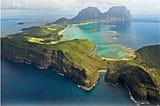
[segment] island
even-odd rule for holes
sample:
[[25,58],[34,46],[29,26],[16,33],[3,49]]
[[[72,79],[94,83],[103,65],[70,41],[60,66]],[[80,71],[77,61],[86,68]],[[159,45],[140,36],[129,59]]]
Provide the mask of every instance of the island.
[[65,37],[61,34],[69,25],[82,24],[97,23],[101,22],[102,23],[127,22],[131,20],[131,15],[129,11],[126,7],[122,6],[115,6],[110,8],[107,12],[102,13],[95,7],[88,7],[80,11],[77,16],[71,19],[61,18],[51,24],[52,23],[47,23],[46,25],[34,26],[27,28],[23,28],[22,32],[1,37],[1,47],[2,53],[1,58],[9,60],[16,62],[20,62],[32,64],[36,66],[41,69],[51,69],[55,71],[61,75],[63,75],[71,79],[80,86],[83,90],[89,90],[93,88],[97,83],[100,76],[100,72],[104,72],[101,70],[107,70],[105,77],[105,81],[108,83],[115,84],[119,83],[124,84],[131,94],[136,101],[137,102],[148,102],[154,104],[160,104],[160,44],[147,46],[141,48],[135,51],[136,56],[129,60],[116,60],[106,59],[95,54],[93,52],[96,46],[94,43],[86,39],[86,40],[77,39],[71,40],[65,40]]
[[61,18],[54,22],[52,23],[55,24],[76,24],[91,23],[97,23],[101,22],[106,23],[124,22],[129,22],[131,19],[131,14],[129,10],[124,6],[115,6],[111,7],[108,11],[103,13],[101,12],[100,11],[97,7],[88,7],[84,9],[81,10],[78,14],[78,15],[70,19],[64,18],[66,17]]
[[19,22],[16,24],[21,25],[25,24],[23,23],[25,22]]
[[135,100],[140,103],[146,103],[159,104],[160,102],[160,59],[160,44],[158,45],[152,45],[143,47],[134,52],[136,53],[136,58],[132,60],[126,60],[128,61],[123,60],[119,61],[107,60],[107,72],[105,77],[105,81],[108,83],[117,84],[117,83],[124,84],[128,89]]
[[97,82],[99,78],[99,70],[103,70],[106,69],[106,64],[101,58],[101,57],[93,53],[92,53],[95,47],[95,46],[91,41],[87,40],[82,40],[78,39],[67,41],[61,41],[63,37],[63,36],[58,33],[62,31],[67,27],[63,25],[61,26],[43,25],[41,26],[35,26],[28,28],[24,28],[21,33],[14,34],[1,38],[2,54],[2,58],[17,62],[21,62],[33,64],[39,68],[42,69],[52,69],[56,71],[62,75],[64,75],[70,78],[78,84],[82,89],[89,90],[93,87],[94,87]]

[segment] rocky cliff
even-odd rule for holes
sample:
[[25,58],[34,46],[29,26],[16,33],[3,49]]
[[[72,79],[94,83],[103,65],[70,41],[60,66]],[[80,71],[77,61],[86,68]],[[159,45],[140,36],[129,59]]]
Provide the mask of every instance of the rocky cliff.
[[[153,46],[148,46],[141,48],[140,49],[136,51],[137,55],[137,56],[134,60],[126,61],[108,61],[108,70],[106,74],[105,81],[111,83],[125,83],[126,85],[129,89],[132,95],[135,99],[137,101],[141,103],[144,102],[148,101],[153,104],[159,104],[160,102],[160,78],[159,59],[159,54],[158,52],[160,49],[160,45],[151,45]],[[156,55],[157,53],[158,55]]]
[[114,6],[112,7],[106,12],[102,15],[103,18],[107,20],[116,21],[130,21],[131,19],[131,14],[129,10],[124,6]]
[[[80,40],[76,39],[71,41],[64,41],[54,44],[52,42],[48,41],[49,42],[43,42],[46,38],[43,36],[48,36],[49,32],[46,28],[50,30],[50,26],[43,26],[40,30],[45,31],[43,32],[48,33],[45,35],[36,35],[37,32],[32,31],[32,28],[29,30],[30,32],[28,32],[24,31],[24,32],[12,35],[9,35],[5,37],[1,38],[2,56],[3,59],[7,59],[13,61],[19,62],[30,63],[35,65],[39,68],[41,69],[45,69],[49,68],[55,70],[59,73],[63,74],[73,80],[82,87],[82,88],[87,90],[92,88],[97,82],[99,78],[99,74],[98,70],[105,69],[106,65],[104,61],[102,61],[101,57],[98,56],[92,53],[94,49],[95,45],[91,42],[88,40]],[[53,34],[56,34],[56,28],[58,27],[54,27],[55,33]],[[33,33],[31,38],[30,36],[31,32]],[[51,39],[53,36],[52,34]],[[51,32],[53,31],[52,29]]]
[[63,24],[67,23],[74,24],[78,23],[93,22],[114,22],[129,21],[131,20],[131,15],[129,10],[124,6],[113,6],[115,7],[111,7],[108,11],[103,13],[101,12],[100,11],[98,8],[94,7],[88,7],[84,9],[81,10],[78,14],[78,15],[71,19],[63,18],[61,18],[54,22],[54,24]]

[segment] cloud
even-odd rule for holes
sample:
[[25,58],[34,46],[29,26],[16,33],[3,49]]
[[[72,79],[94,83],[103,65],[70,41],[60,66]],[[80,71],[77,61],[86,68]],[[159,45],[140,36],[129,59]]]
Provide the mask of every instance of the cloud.
[[2,7],[0,8],[5,9],[22,9],[26,8],[31,9],[42,9],[40,8],[47,9],[53,9],[65,11],[70,11],[74,9],[84,8],[82,7],[86,6],[90,6],[89,5],[93,6],[102,7],[102,8],[106,6],[113,5],[120,5],[125,3],[126,2],[131,2],[136,0],[3,0],[1,1],[2,3]]
[[[108,8],[114,5],[124,5],[134,13],[138,13],[140,12],[145,13],[143,12],[150,13],[158,13],[160,5],[159,2],[159,0],[1,0],[1,9],[51,9],[56,11],[57,12],[75,12],[79,11],[84,8],[88,6],[95,6],[99,8],[102,12],[107,11]],[[146,8],[145,10],[144,12],[144,8]]]

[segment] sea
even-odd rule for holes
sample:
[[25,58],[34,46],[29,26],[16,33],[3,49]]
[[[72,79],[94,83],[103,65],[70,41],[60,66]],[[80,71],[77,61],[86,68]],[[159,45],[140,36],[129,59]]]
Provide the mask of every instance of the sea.
[[[138,105],[134,103],[129,94],[129,92],[124,85],[119,85],[115,86],[105,83],[104,76],[105,78],[105,73],[102,73],[97,85],[90,91],[85,91],[81,89],[70,79],[64,76],[60,75],[53,70],[46,69],[44,70],[36,68],[35,66],[30,64],[18,63],[5,60],[1,60],[1,101],[3,106],[13,105],[18,106],[26,105],[27,106],[45,106],[49,105],[56,106],[58,105],[63,106],[88,106],[92,105],[97,106],[134,106]],[[115,59],[119,59],[128,58],[127,50],[135,51],[141,47],[148,45],[160,44],[160,23],[159,16],[153,15],[134,15],[131,22],[129,23],[102,24],[98,23],[82,25],[76,25],[70,26],[61,34],[65,36],[65,40],[70,40],[79,38],[82,39],[88,39],[96,44],[96,48],[94,52],[95,53],[105,58]],[[65,17],[70,18],[77,14],[63,13],[55,13],[54,10],[1,10],[1,37],[5,36],[9,34],[20,32],[22,28],[26,28],[31,26],[40,25],[53,22],[57,19],[61,17]],[[24,24],[20,25],[16,23],[23,22]]]

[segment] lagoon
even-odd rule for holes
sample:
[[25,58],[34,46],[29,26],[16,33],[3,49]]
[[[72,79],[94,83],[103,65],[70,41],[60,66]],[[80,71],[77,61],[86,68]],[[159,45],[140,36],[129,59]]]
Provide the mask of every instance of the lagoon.
[[[121,85],[114,87],[105,83],[104,80],[104,73],[102,74],[100,79],[98,83],[95,88],[90,91],[85,91],[79,88],[74,82],[67,78],[63,76],[58,75],[55,71],[47,70],[42,70],[38,69],[34,66],[21,63],[15,63],[3,60],[2,61],[1,75],[2,77],[2,105],[15,104],[15,105],[28,104],[42,104],[63,105],[70,105],[68,104],[77,105],[92,105],[90,104],[99,105],[127,105],[135,105],[130,98],[127,90]],[[147,45],[160,43],[160,38],[159,27],[160,23],[150,22],[137,22],[133,21],[128,24],[116,24],[112,25],[100,24],[94,24],[78,26],[73,26],[69,27],[66,31],[62,33],[66,38],[68,40],[76,38],[87,39],[91,40],[95,43],[97,47],[95,53],[107,58],[112,58],[114,59],[126,57],[125,52],[126,48],[131,48],[132,50],[136,50],[140,47]],[[2,9],[2,32],[1,37],[7,34],[19,32],[21,28],[28,27],[34,25],[38,25],[48,23],[46,22],[51,22],[64,15],[62,14],[54,15],[56,14],[45,14],[45,11],[31,10],[33,11],[25,10],[13,10],[3,11]],[[16,23],[20,21],[24,22],[23,26]],[[70,17],[73,15],[65,15]],[[5,17],[3,15],[5,11]]]

